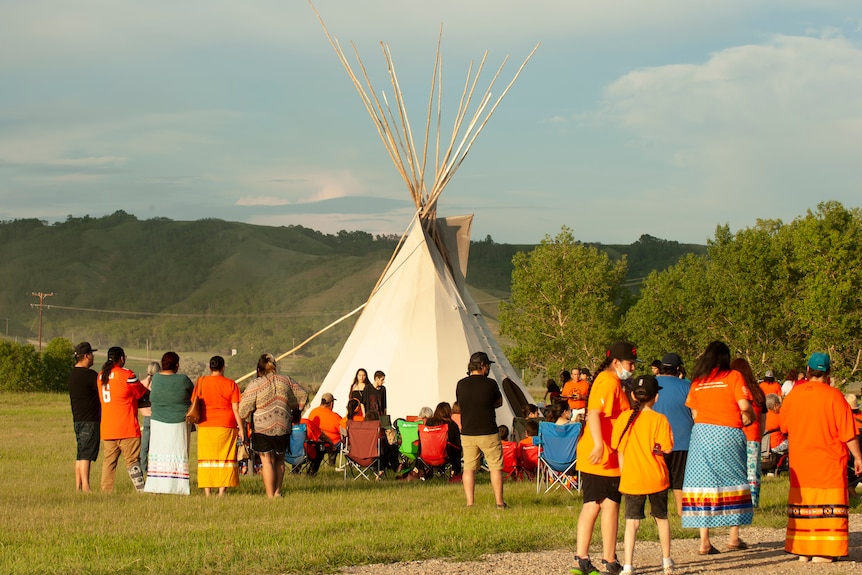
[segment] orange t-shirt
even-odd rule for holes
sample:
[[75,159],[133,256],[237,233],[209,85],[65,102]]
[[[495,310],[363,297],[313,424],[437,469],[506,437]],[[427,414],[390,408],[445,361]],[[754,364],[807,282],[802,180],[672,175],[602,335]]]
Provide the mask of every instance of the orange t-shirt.
[[780,431],[780,419],[779,414],[769,410],[767,410],[766,415],[764,433],[769,432],[774,432],[769,435],[770,445],[770,449],[774,449],[780,445],[783,441],[787,439],[786,435]]
[[696,380],[692,383],[686,403],[687,407],[697,412],[694,423],[709,424],[742,429],[741,411],[737,402],[742,399],[751,400],[750,393],[740,372],[733,370],[722,372],[715,370],[707,377]]
[[[616,451],[610,449],[610,442],[614,423],[623,411],[630,409],[629,400],[618,377],[613,373],[603,370],[596,378],[593,384],[587,407],[587,419],[584,423],[584,433],[577,446],[577,469],[582,472],[598,475],[616,477],[620,477],[620,470]],[[601,460],[598,464],[594,464],[589,461],[589,456],[594,446],[592,433],[589,426],[590,411],[598,411],[601,428],[601,441],[603,448]]]
[[747,442],[761,442],[763,431],[761,427],[761,418],[763,411],[761,407],[752,402],[752,406],[755,416],[752,424],[742,428]]
[[790,483],[791,488],[805,487],[809,488],[830,489],[840,488],[843,496],[847,486],[846,473],[849,455],[846,443],[858,436],[852,411],[840,391],[822,382],[806,381],[795,386],[793,392],[787,396],[782,405],[780,415],[780,428],[789,437]]
[[634,411],[628,410],[621,414],[614,424],[611,444],[622,456],[621,476],[619,492],[632,495],[645,495],[662,492],[670,487],[668,469],[662,452],[670,452],[673,448],[673,437],[669,422],[664,415],[652,410],[641,411],[623,437],[623,431]]
[[571,409],[582,409],[586,407],[586,395],[588,391],[589,383],[585,380],[581,381],[569,380],[564,386],[561,392],[562,396],[577,396],[585,399],[568,399],[568,404]]
[[238,385],[232,380],[221,375],[210,375],[199,378],[193,394],[200,397],[203,403],[203,416],[198,427],[219,427],[233,429],[237,427],[232,405],[241,401],[241,395]]
[[100,432],[101,440],[115,440],[142,437],[137,415],[137,400],[145,394],[147,390],[139,381],[134,372],[122,367],[114,366],[109,375],[109,379],[107,385],[102,385],[100,372],[98,379],[102,409]]
[[774,394],[781,398],[783,394],[782,391],[781,384],[777,382],[768,382],[764,381],[759,384],[765,395]]
[[308,418],[314,427],[325,434],[335,445],[341,441],[340,427],[342,416],[325,406],[322,405],[315,408],[309,413]]

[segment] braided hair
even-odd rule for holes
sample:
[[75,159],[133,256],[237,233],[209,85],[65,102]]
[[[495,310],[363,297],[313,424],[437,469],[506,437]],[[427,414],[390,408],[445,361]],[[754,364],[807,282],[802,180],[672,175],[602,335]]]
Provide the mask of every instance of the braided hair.
[[107,353],[107,360],[103,365],[100,378],[100,383],[105,387],[108,383],[110,374],[116,363],[126,356],[122,347],[115,346],[110,348]]

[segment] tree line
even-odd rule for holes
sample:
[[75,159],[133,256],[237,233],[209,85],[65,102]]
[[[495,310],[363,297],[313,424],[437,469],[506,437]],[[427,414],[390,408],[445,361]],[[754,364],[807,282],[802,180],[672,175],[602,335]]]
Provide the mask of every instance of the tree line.
[[537,375],[552,376],[575,365],[595,368],[608,344],[615,339],[629,339],[639,347],[639,357],[649,361],[671,351],[679,353],[690,367],[711,340],[724,340],[735,355],[747,359],[759,375],[773,369],[779,378],[784,370],[803,368],[806,356],[815,351],[827,351],[832,357],[834,377],[844,382],[859,377],[862,349],[862,210],[846,208],[838,202],[825,202],[789,223],[778,220],[758,220],[754,226],[733,233],[727,225],[718,226],[704,254],[687,254],[669,268],[648,274],[636,296],[622,287],[628,264],[626,256],[615,260],[593,247],[575,241],[570,230],[564,227],[556,237],[547,236],[532,252],[515,255],[511,299],[501,305],[501,332],[516,342],[506,351],[513,363]]

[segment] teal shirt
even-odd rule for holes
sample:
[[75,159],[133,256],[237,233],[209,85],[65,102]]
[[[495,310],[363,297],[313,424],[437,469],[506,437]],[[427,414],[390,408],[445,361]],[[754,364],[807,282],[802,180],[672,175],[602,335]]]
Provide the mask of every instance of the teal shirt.
[[191,403],[191,395],[195,386],[185,374],[172,374],[166,375],[158,373],[153,375],[150,396],[152,407],[152,420],[167,423],[180,423],[185,421],[185,416]]

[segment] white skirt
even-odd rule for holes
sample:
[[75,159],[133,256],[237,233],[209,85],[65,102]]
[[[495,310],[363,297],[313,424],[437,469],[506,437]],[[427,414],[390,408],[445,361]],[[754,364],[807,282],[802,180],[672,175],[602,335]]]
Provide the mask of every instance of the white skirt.
[[190,495],[189,470],[189,451],[190,431],[187,423],[167,423],[151,420],[151,431],[146,482],[144,492]]

